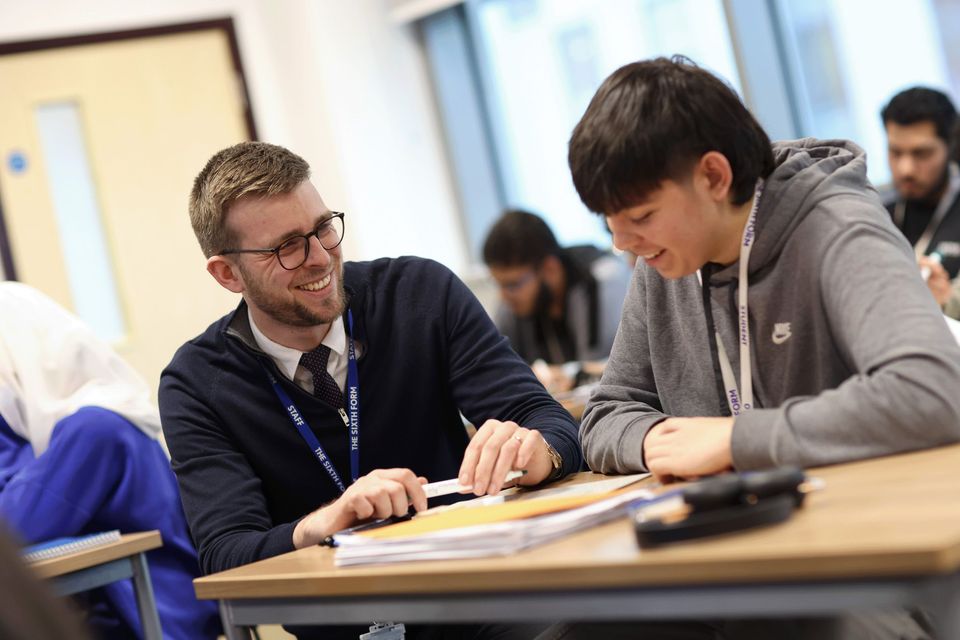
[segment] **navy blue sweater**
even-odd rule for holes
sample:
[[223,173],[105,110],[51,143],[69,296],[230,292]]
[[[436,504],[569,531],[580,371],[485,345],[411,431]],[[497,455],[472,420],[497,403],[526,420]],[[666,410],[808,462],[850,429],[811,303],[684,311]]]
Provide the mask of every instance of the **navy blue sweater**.
[[[478,426],[488,419],[510,420],[539,430],[564,459],[564,474],[579,470],[582,459],[575,422],[545,391],[525,364],[510,348],[467,287],[445,267],[425,259],[404,258],[345,264],[345,283],[354,320],[354,338],[362,349],[358,363],[360,386],[360,474],[379,468],[406,467],[434,482],[456,476],[468,440],[459,413]],[[263,362],[274,372],[309,424],[346,483],[350,478],[347,430],[337,412],[284,377],[254,343],[244,302],[236,310],[210,326],[203,334],[182,346],[161,376],[159,399],[163,427],[190,527],[205,573],[212,573],[293,550],[292,533],[298,519],[338,497],[339,491],[294,427],[268,381]]]

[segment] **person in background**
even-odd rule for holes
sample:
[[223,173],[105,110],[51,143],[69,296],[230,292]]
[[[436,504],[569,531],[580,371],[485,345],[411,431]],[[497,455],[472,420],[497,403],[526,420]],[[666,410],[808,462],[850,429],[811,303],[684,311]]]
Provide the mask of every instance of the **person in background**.
[[[175,481],[166,454],[157,440],[161,423],[145,382],[80,320],[36,290],[16,282],[0,282],[0,518],[12,532],[28,543],[117,529],[124,533],[159,529],[164,546],[146,554],[164,638],[215,638],[221,630],[215,602],[196,600],[191,581],[200,575],[196,554],[189,537]],[[101,638],[143,637],[132,582],[119,581],[90,593],[90,621]]]
[[943,307],[949,294],[949,280],[955,278],[960,270],[960,171],[956,162],[951,159],[951,135],[958,122],[956,109],[947,94],[930,88],[914,87],[896,94],[880,112],[888,140],[888,159],[893,181],[894,192],[885,204],[896,225],[914,248],[922,273],[935,297]]
[[[159,396],[162,421],[188,519],[204,572],[211,573],[321,543],[336,532],[368,519],[403,515],[428,506],[422,483],[456,477],[477,495],[498,493],[510,469],[526,469],[519,484],[539,485],[578,470],[582,460],[573,419],[553,400],[498,332],[475,297],[453,273],[433,261],[412,257],[344,263],[341,248],[346,214],[329,210],[312,184],[307,162],[284,147],[248,141],[216,153],[196,178],[190,199],[190,218],[212,276],[222,287],[243,297],[237,308],[180,348],[162,375]],[[530,638],[530,629],[486,625],[407,628],[408,638]],[[367,628],[295,629],[299,637],[355,638]],[[480,428],[469,441],[460,413]]]
[[483,258],[500,290],[502,302],[495,318],[498,329],[510,339],[511,345],[523,359],[532,364],[541,361],[556,367],[534,367],[543,383],[559,391],[572,386],[579,373],[598,376],[609,354],[617,328],[623,301],[633,271],[627,261],[590,245],[561,248],[547,223],[535,214],[520,210],[508,210],[496,221],[486,237],[483,248]]
[[[852,142],[808,139],[773,143],[733,90],[713,74],[680,57],[639,62],[620,68],[604,81],[570,138],[569,159],[574,185],[588,209],[606,217],[616,245],[640,256],[608,365],[586,408],[580,432],[585,458],[593,471],[626,474],[649,470],[659,480],[692,479],[731,470],[757,470],[786,465],[805,467],[845,462],[960,442],[960,350],[917,274],[913,251],[891,221],[866,177],[866,154]],[[853,615],[837,619],[777,622],[730,620],[676,623],[677,637],[926,638],[927,630],[904,610],[879,615]],[[574,625],[554,631],[554,638],[645,637],[643,624],[606,626]]]
[[[927,279],[928,286],[937,302],[941,307],[945,315],[954,320],[960,320],[960,277],[956,277],[951,280],[950,276],[938,261],[925,258],[921,262],[924,275]],[[960,161],[960,118],[957,118],[951,135],[950,156],[950,165],[957,165]]]

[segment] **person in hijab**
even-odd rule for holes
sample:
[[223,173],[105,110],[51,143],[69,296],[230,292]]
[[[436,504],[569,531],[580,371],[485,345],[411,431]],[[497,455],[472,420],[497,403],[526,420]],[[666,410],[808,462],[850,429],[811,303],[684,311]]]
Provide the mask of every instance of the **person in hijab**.
[[[146,384],[116,353],[77,318],[39,292],[18,282],[1,282],[0,287],[0,520],[26,543],[116,529],[124,533],[156,529],[162,533],[163,547],[146,554],[164,638],[215,638],[220,630],[215,603],[196,601],[191,581],[200,574],[196,554],[191,542],[167,454],[158,441],[160,420]],[[131,581],[119,581],[88,594],[89,620],[102,638],[143,637]]]

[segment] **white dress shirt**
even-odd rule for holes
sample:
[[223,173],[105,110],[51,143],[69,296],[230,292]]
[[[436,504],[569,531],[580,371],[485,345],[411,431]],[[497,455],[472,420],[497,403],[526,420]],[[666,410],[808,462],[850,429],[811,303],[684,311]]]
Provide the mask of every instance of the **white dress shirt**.
[[[248,307],[248,315],[253,335],[257,344],[277,365],[282,374],[312,395],[314,391],[313,377],[310,371],[299,365],[300,359],[304,352],[278,344],[263,334],[257,326]],[[329,347],[330,352],[327,364],[327,370],[342,392],[346,384],[348,358],[347,353],[347,338],[343,320],[338,318],[331,326],[321,343]]]

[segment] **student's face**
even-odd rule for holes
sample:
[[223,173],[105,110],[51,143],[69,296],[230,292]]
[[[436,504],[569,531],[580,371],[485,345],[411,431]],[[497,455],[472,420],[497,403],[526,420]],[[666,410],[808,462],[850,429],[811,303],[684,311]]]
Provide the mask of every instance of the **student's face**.
[[908,125],[899,125],[890,121],[886,126],[888,142],[888,159],[895,187],[901,198],[923,200],[934,196],[936,191],[942,184],[948,161],[948,145],[937,136],[934,124],[930,121],[923,121]]
[[[249,305],[276,324],[294,327],[307,327],[330,323],[342,315],[345,305],[341,246],[326,251],[315,237],[311,237],[309,254],[304,264],[293,270],[284,269],[274,254],[235,254],[237,268],[243,284],[243,295]],[[269,197],[243,198],[229,207],[227,221],[240,248],[269,248],[277,246],[292,236],[310,233],[330,212],[309,180],[288,193]]]
[[614,245],[621,250],[631,252],[666,278],[679,278],[695,272],[708,262],[717,260],[725,249],[720,217],[723,213],[714,200],[693,182],[679,182],[664,180],[659,188],[650,194],[644,202],[607,216],[607,223],[613,235]]
[[534,313],[542,285],[542,280],[536,267],[528,266],[490,266],[490,273],[499,286],[501,298],[517,317],[528,317]]

